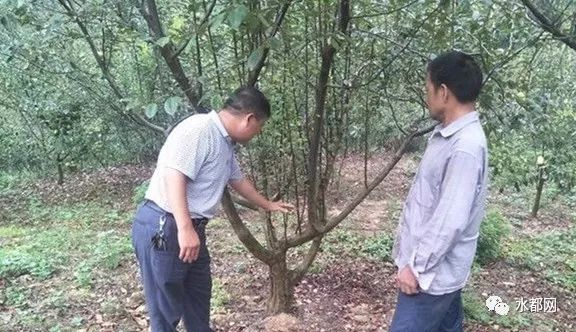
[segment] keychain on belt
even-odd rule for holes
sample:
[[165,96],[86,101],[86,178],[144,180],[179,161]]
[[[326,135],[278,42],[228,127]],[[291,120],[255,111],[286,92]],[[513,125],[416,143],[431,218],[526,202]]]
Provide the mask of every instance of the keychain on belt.
[[164,232],[163,228],[166,221],[166,216],[164,215],[160,217],[159,222],[159,228],[152,238],[151,241],[154,248],[158,250],[165,251],[167,250],[166,240],[164,236]]

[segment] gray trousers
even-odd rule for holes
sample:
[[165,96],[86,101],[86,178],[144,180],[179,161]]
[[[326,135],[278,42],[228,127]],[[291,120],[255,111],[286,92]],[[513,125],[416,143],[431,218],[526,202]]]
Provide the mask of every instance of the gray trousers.
[[[194,220],[194,225],[200,239],[201,246],[198,258],[194,263],[184,263],[179,258],[179,249],[176,224],[172,215],[164,211],[151,201],[145,201],[138,209],[132,225],[132,242],[139,265],[144,288],[147,309],[149,314],[152,332],[163,332],[176,331],[176,327],[182,318],[187,332],[205,332],[212,331],[209,326],[211,290],[212,284],[210,266],[210,257],[206,244],[205,225],[207,221]],[[164,236],[166,240],[166,250],[160,250],[153,248],[151,240],[159,228],[160,220],[163,216],[165,221],[163,226]]]

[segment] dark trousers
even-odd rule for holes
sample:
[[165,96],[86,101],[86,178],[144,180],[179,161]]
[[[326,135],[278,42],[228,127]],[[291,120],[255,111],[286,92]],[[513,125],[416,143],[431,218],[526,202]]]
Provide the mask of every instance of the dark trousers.
[[391,332],[459,332],[463,331],[463,308],[460,289],[455,292],[437,296],[423,293],[419,293],[415,295],[407,295],[399,291],[398,300],[395,312],[390,329]]
[[[183,318],[187,332],[203,332],[212,331],[209,326],[211,290],[212,284],[210,266],[210,256],[206,246],[205,221],[194,221],[196,231],[200,239],[201,246],[198,258],[194,263],[184,263],[179,258],[179,249],[176,224],[172,215],[164,211],[149,200],[138,207],[132,228],[132,240],[139,265],[145,293],[146,304],[150,318],[152,332],[161,332],[176,331],[176,327]],[[160,250],[153,248],[151,239],[158,230],[162,216],[165,221],[163,229],[167,245],[165,250]]]

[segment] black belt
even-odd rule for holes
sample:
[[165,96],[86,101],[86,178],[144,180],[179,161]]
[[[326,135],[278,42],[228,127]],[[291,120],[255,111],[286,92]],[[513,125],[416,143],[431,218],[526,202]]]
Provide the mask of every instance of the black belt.
[[[147,199],[144,201],[144,205],[159,213],[164,214],[170,217],[174,218],[172,213],[166,211],[160,207],[154,202],[151,200]],[[206,218],[191,218],[192,221],[196,224],[202,225],[206,225],[210,219]]]

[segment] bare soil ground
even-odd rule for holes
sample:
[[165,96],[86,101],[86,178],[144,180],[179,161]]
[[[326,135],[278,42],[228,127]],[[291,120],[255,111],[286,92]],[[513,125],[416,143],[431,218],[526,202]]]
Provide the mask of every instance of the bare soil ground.
[[[91,270],[92,282],[88,287],[76,284],[72,275],[62,268],[45,280],[25,274],[12,278],[0,279],[0,331],[147,331],[147,319],[135,261],[133,255],[125,255],[113,270],[97,269]],[[296,288],[293,314],[299,321],[303,331],[386,331],[393,315],[396,298],[396,290],[392,281],[396,269],[390,262],[371,259],[348,252],[336,255],[327,251],[320,254],[312,270]],[[216,281],[213,323],[217,331],[244,331],[264,318],[268,283],[266,267],[249,255],[236,238],[224,217],[220,216],[209,224],[209,246],[211,250],[214,277]],[[15,225],[26,226],[26,216],[30,197],[36,197],[46,209],[65,204],[93,202],[125,214],[127,219],[135,207],[132,197],[134,188],[151,175],[152,167],[127,165],[72,176],[63,187],[46,180],[30,184],[9,195],[0,195],[0,226],[11,227]],[[465,331],[575,331],[576,309],[572,292],[557,285],[530,270],[502,261],[474,272],[466,291],[482,303],[488,295],[498,294],[513,307],[515,298],[556,297],[558,309],[556,313],[521,313],[518,320],[527,322],[509,328],[499,325],[495,314],[489,313],[495,319],[483,322],[467,319]],[[394,232],[401,208],[417,164],[413,158],[408,157],[403,159],[390,175],[343,223],[340,230],[362,238]],[[526,204],[511,201],[507,193],[491,195],[490,206],[496,206],[514,221],[514,236],[521,236],[574,227],[574,214],[559,204],[550,203],[544,207],[538,219],[529,218]],[[344,203],[363,188],[363,159],[359,156],[349,156],[343,162],[339,181],[330,188],[330,213],[337,213]],[[111,228],[129,237],[130,227],[129,220],[112,224],[99,225],[100,220],[93,220],[92,227],[99,230]],[[371,157],[368,178],[372,178],[387,159],[385,153]],[[0,232],[0,243],[12,244],[19,240],[16,235],[2,237]],[[258,216],[253,212],[243,212],[244,220],[257,222]]]

